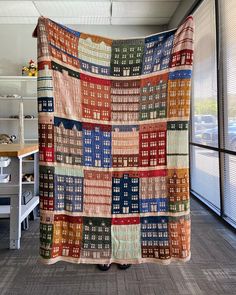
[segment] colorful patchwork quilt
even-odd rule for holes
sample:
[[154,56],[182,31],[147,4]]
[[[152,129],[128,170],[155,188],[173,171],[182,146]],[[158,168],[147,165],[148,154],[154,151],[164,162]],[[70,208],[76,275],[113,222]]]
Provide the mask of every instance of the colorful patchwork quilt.
[[50,264],[62,260],[67,262],[102,264],[117,263],[121,264],[154,263],[168,264],[172,261],[188,261],[191,255],[190,248],[190,231],[188,137],[191,78],[193,55],[193,20],[190,15],[179,28],[146,37],[117,40],[79,32],[44,17],[40,17],[34,35],[38,40],[38,97],[40,177],[40,254],[44,263]]

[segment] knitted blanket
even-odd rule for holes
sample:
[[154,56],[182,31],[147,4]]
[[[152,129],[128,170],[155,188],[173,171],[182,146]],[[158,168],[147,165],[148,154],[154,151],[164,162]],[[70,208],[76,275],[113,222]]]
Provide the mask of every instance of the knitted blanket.
[[193,48],[193,20],[190,15],[179,28],[142,38],[116,40],[79,32],[40,16],[34,35],[38,37],[38,97],[40,177],[40,252],[43,262],[49,264],[62,260],[77,263],[110,264],[108,263],[134,264],[147,262],[167,264],[173,261],[188,261],[191,255],[190,248],[190,230],[188,140],[191,76]]

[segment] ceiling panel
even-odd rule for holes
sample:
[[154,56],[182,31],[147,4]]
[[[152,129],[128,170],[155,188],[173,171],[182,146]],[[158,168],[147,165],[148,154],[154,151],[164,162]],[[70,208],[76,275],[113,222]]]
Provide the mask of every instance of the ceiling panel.
[[[69,0],[72,2],[111,2],[111,0],[95,0],[97,1],[91,0]],[[66,0],[36,0],[39,2],[55,2],[64,1]],[[20,0],[0,0],[0,2],[23,2]],[[34,2],[34,0],[24,0],[24,2]],[[155,1],[160,1],[158,0],[152,0]],[[140,1],[144,1],[145,0],[141,0]],[[137,0],[135,1],[139,1],[139,0]],[[119,0],[121,1],[123,0]],[[168,1],[170,0],[166,0]]]
[[7,16],[12,16],[16,17],[23,16],[28,16],[30,17],[35,16],[39,16],[39,14],[32,1],[0,1],[0,16],[6,17]]
[[[168,2],[181,2],[181,0],[146,0],[148,1],[142,0],[128,0],[130,2],[165,2],[163,3]],[[112,2],[127,2],[127,0],[116,0],[112,0]]]
[[182,0],[68,0],[38,0],[34,1],[30,0],[10,0],[6,1],[0,0],[0,24],[18,24],[31,24],[29,23],[36,24],[38,16],[42,15],[53,19],[64,24],[95,24],[132,25],[160,25],[167,24],[179,4]]
[[70,18],[66,18],[54,17],[53,20],[59,23],[64,24],[72,24],[91,25],[110,25],[110,17],[100,17],[94,16],[92,17],[86,17]]
[[177,2],[162,2],[156,1],[134,2],[128,1],[124,2],[118,1],[120,2],[114,2],[112,6],[112,16],[115,17],[131,17],[129,18],[136,17],[136,18],[143,17],[147,17],[145,18],[151,17],[156,18],[161,17],[165,17],[170,18],[176,9],[179,3]]
[[110,15],[110,2],[104,1],[99,1],[95,2],[89,1],[90,2],[82,1],[56,1],[58,2],[52,1],[34,1],[36,7],[40,13],[42,15],[50,17],[78,17],[90,16],[88,17],[95,16],[105,16],[109,17]]
[[138,18],[132,17],[133,18],[125,17],[112,17],[111,20],[111,24],[116,25],[163,25],[168,23],[169,19],[170,18],[141,18],[143,17]]

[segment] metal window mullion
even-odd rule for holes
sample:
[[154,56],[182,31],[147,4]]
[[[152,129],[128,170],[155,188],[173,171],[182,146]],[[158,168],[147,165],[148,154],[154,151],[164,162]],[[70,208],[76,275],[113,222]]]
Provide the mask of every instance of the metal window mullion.
[[[189,143],[189,150],[188,148],[189,154],[189,189],[190,193],[192,191],[191,172],[191,162],[195,163],[193,159],[190,159],[196,154],[192,153],[191,144],[193,137],[193,128],[192,130],[193,123],[193,119],[194,101],[193,97],[194,89],[193,77],[192,75],[191,82],[191,92],[190,109],[189,126],[188,130],[189,134],[188,133]],[[182,20],[182,23],[188,15],[194,13],[194,12],[200,5],[204,0],[196,0],[190,9],[186,14]],[[194,54],[193,56],[193,68],[194,66]],[[193,70],[192,68],[192,72],[193,74]]]
[[219,177],[220,199],[220,207],[221,217],[224,218],[224,210],[225,188],[225,173],[224,175],[225,160],[224,153],[221,149],[225,149],[225,124],[224,111],[225,107],[223,99],[224,95],[224,71],[223,67],[222,48],[222,38],[221,40],[222,32],[221,20],[220,9],[220,0],[215,0],[215,14],[216,32],[216,36],[217,70],[217,107],[218,129],[218,143],[219,151],[218,149],[219,161]]

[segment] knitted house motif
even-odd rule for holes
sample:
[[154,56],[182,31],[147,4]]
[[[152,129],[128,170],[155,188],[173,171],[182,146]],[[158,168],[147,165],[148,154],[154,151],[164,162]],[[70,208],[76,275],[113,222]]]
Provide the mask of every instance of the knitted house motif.
[[189,19],[179,27],[174,37],[172,53],[170,65],[171,68],[186,65],[192,65],[193,61],[193,40],[192,36],[193,32],[193,28],[190,24],[189,26],[190,19]]
[[140,126],[134,125],[129,125],[125,126],[121,125],[113,125],[112,128],[112,166],[115,167],[138,167],[139,142],[139,134],[138,127]]
[[53,118],[50,116],[40,116],[38,125],[39,133],[39,160],[43,162],[53,162],[54,160],[54,135],[53,122]]
[[65,256],[65,257],[70,256],[76,258],[80,257],[80,253],[82,236],[82,217],[76,217],[61,215],[57,215],[54,220],[53,235],[52,253],[52,257]]
[[[78,51],[78,57],[80,61],[81,68],[86,71],[97,74],[106,75],[110,75],[110,70],[111,50],[112,40],[110,39],[92,35],[82,33],[79,38]],[[96,53],[100,53],[99,55]]]
[[191,71],[189,70],[183,70],[181,71],[176,71],[169,74],[168,91],[168,102],[167,106],[168,110],[168,117],[172,118],[173,117],[178,117],[179,118],[184,117],[188,117],[190,113],[190,88],[191,84],[190,80],[191,76]]
[[113,173],[112,182],[112,214],[126,214],[139,213],[139,179],[137,173],[128,172],[123,174],[124,173],[120,173],[116,172],[118,173]]
[[52,69],[52,65],[50,61],[42,61],[38,63],[38,64],[39,77],[37,79],[38,83],[37,87],[38,99],[38,112],[53,112],[54,110],[53,90],[52,75],[53,73],[51,69]]
[[52,56],[56,58],[62,62],[66,63],[77,68],[79,67],[78,54],[78,38],[79,34],[74,31],[70,30],[67,30],[66,27],[62,26],[63,25],[57,26],[59,25],[52,21],[48,21],[48,41],[50,45],[50,49]]
[[56,196],[55,203],[55,210],[57,211],[78,212],[82,212],[83,210],[83,170],[75,169],[77,170],[66,168],[68,169],[60,168],[56,168],[55,171],[55,175],[54,188]]
[[53,211],[54,209],[54,176],[55,172],[54,171],[54,167],[40,166],[39,173],[39,178],[40,182],[39,187],[40,205],[40,209],[43,210]]
[[112,257],[115,259],[129,260],[130,259],[140,259],[141,257],[140,231],[140,217],[128,217],[126,218],[113,218],[112,221],[111,233],[112,241]]
[[83,123],[83,158],[84,166],[103,167],[111,167],[111,127],[107,125],[96,124],[87,123]]
[[145,38],[145,43],[144,54],[143,63],[142,74],[148,74],[154,72],[155,72],[166,69],[169,67],[171,59],[171,53],[173,44],[174,36],[173,31],[172,31],[164,33],[155,35]]
[[50,55],[49,42],[47,31],[48,31],[48,23],[42,22],[41,22],[38,24],[38,28],[39,34],[37,41],[38,45],[38,58],[42,57],[46,57],[48,59]]
[[140,86],[140,80],[111,80],[111,117],[112,121],[118,121],[122,122],[133,121],[137,123],[139,116],[139,108]]
[[114,76],[137,76],[141,74],[142,68],[142,63],[144,48],[144,40],[142,39],[132,39],[130,40],[113,40],[112,44],[111,65],[111,75]]
[[98,78],[94,78],[87,75],[81,74],[81,85],[82,107],[82,114],[83,118],[89,119],[93,119],[101,121],[109,121],[111,117],[111,113],[110,90],[110,81],[108,80]]
[[166,164],[166,123],[162,122],[160,123],[151,124],[145,125],[141,125],[140,127],[139,140],[139,165],[143,167],[154,166],[158,165],[161,166]]
[[141,98],[140,105],[140,117],[139,115],[140,120],[146,120],[159,118],[163,118],[167,116],[167,94],[168,78],[168,74],[163,74],[161,75],[143,79],[141,82],[141,95],[140,100]]
[[51,255],[51,248],[53,237],[53,225],[51,224],[47,224],[41,223],[40,226],[40,237],[41,249],[40,254],[45,258],[49,258]]
[[166,176],[167,172],[163,169],[164,170],[154,171],[143,171],[139,173],[140,181],[140,212],[144,213],[153,212],[164,212],[168,211],[168,204],[169,200],[167,192],[166,180]]
[[95,218],[85,217],[83,225],[83,247],[81,255],[82,258],[89,258],[98,259],[107,258],[111,257],[111,229],[110,218]]
[[186,169],[182,169],[174,170],[170,169],[168,172],[168,182],[167,186],[169,199],[169,211],[172,212],[183,212],[188,209],[189,209],[189,183],[188,178],[189,180],[188,170]]
[[70,165],[82,165],[82,126],[81,122],[66,119],[57,117],[54,117],[54,142],[56,143],[55,158],[56,162],[69,164]]
[[189,252],[190,238],[190,221],[189,217],[169,217],[169,225],[170,233],[171,243],[170,247],[172,256],[178,258],[186,258]]
[[188,154],[188,122],[186,121],[172,121],[167,123],[167,153],[168,155],[173,154]]
[[68,116],[72,119],[79,120],[82,116],[81,108],[80,89],[80,74],[66,67],[60,65],[52,61],[53,76],[54,86],[54,110],[55,108],[54,114],[59,117],[64,117]]
[[154,217],[145,217],[141,218],[141,229],[142,251],[142,257],[149,258],[155,258],[166,259],[170,257],[169,232],[168,234],[168,217],[156,216]]
[[104,216],[110,216],[111,198],[111,192],[112,186],[111,177],[111,173],[107,173],[102,171],[90,170],[84,170],[84,192],[83,207],[83,211],[87,214],[101,214]]

